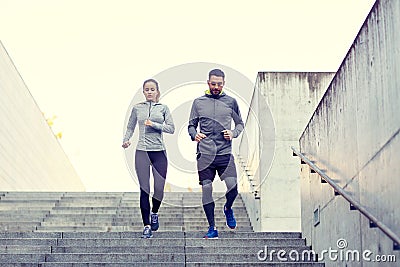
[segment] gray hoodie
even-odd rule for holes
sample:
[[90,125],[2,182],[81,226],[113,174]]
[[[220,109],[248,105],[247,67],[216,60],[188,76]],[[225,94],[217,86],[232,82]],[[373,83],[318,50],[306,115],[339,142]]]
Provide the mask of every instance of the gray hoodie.
[[[223,155],[231,153],[231,149],[232,141],[225,139],[220,131],[227,129],[232,131],[234,138],[238,137],[243,130],[244,126],[236,99],[227,95],[222,91],[220,95],[214,96],[207,90],[205,95],[195,99],[192,105],[189,122],[188,129],[189,134],[194,141],[197,133],[197,128],[199,125],[199,131],[207,136],[197,144],[197,153],[200,153],[212,155]],[[231,130],[231,123],[233,119],[235,125],[234,129]]]
[[[129,141],[133,134],[137,123],[139,127],[139,136],[136,149],[146,151],[161,151],[166,149],[164,143],[162,135],[163,132],[173,134],[175,130],[174,123],[168,107],[164,104],[151,102],[152,101],[145,101],[137,104],[133,106],[127,126],[126,133],[124,137],[123,142]],[[146,119],[152,120],[153,124],[152,126],[145,126],[144,123]]]

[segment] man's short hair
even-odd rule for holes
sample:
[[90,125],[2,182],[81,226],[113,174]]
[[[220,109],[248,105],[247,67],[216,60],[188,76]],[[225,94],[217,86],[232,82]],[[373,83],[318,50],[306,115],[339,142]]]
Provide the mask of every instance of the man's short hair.
[[211,77],[212,76],[222,77],[224,80],[225,76],[225,75],[223,71],[219,69],[214,69],[210,71],[209,74],[209,80]]

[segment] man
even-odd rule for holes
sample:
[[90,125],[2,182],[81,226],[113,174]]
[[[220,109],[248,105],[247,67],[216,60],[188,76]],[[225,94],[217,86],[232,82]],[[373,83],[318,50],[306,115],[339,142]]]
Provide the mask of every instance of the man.
[[[222,91],[225,84],[225,75],[223,71],[219,69],[214,69],[209,72],[209,76],[207,81],[209,89],[205,93],[205,95],[195,99],[192,104],[188,127],[188,131],[192,141],[197,141],[197,166],[199,178],[199,182],[202,187],[202,200],[203,208],[209,224],[209,229],[204,238],[209,239],[218,238],[218,232],[215,225],[214,216],[214,212],[215,204],[212,195],[212,183],[217,172],[221,180],[225,182],[227,189],[224,211],[227,226],[232,229],[236,229],[236,222],[232,208],[233,203],[238,193],[237,188],[237,174],[232,151],[232,139],[238,137],[243,130],[244,126],[236,99],[227,95]],[[235,126],[231,131],[231,125],[233,119]],[[196,130],[199,125],[199,131]]]

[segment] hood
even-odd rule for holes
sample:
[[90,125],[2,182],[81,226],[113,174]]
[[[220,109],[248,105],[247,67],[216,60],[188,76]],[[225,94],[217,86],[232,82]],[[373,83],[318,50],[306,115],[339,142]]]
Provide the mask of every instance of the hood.
[[219,95],[215,96],[210,92],[210,89],[206,89],[208,90],[205,90],[205,95],[209,97],[213,97],[218,98],[225,95],[224,91],[222,89],[221,92],[220,91]]

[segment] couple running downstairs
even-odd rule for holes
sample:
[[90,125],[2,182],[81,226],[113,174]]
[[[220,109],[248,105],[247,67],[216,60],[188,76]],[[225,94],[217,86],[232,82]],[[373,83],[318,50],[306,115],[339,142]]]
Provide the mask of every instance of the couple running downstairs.
[[[218,232],[215,224],[214,215],[215,204],[212,194],[213,189],[212,184],[216,174],[225,182],[226,188],[224,211],[227,226],[231,229],[237,228],[232,206],[238,194],[237,183],[237,174],[232,151],[232,140],[240,135],[243,130],[244,126],[236,99],[225,94],[223,90],[225,83],[225,73],[219,69],[214,69],[209,72],[207,81],[208,87],[204,95],[195,99],[192,104],[188,126],[188,132],[191,140],[197,142],[197,167],[199,182],[202,188],[202,204],[209,226],[208,230],[204,237],[206,239],[218,238]],[[149,79],[143,82],[143,91],[146,101],[134,105],[131,112],[123,142],[122,147],[127,148],[131,145],[130,140],[137,124],[139,129],[139,136],[135,152],[135,168],[140,188],[140,209],[144,227],[142,238],[149,238],[153,236],[152,232],[159,230],[159,221],[158,212],[163,199],[168,163],[165,145],[162,138],[163,133],[173,134],[175,130],[173,119],[167,105],[159,103],[160,96],[159,83],[153,79]],[[154,180],[154,192],[152,198],[152,206],[150,206],[150,167],[152,171]],[[232,119],[235,127],[231,130]]]

